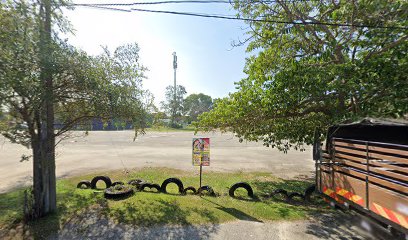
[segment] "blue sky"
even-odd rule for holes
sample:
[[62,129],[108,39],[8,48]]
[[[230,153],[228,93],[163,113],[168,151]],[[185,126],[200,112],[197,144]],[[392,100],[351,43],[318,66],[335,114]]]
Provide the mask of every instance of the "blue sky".
[[[188,94],[201,92],[214,97],[223,97],[235,90],[234,83],[245,77],[243,70],[245,59],[249,55],[245,53],[246,46],[232,47],[230,42],[245,38],[245,23],[239,21],[182,16],[153,13],[133,12],[129,13],[95,9],[84,7],[77,7],[72,11],[68,10],[64,11],[76,31],[74,36],[68,36],[69,42],[91,54],[97,54],[101,52],[101,45],[106,45],[112,50],[119,45],[137,41],[141,49],[141,62],[149,69],[147,73],[148,79],[142,84],[154,94],[156,105],[164,99],[165,86],[173,85],[172,52],[177,52],[178,59],[177,82],[186,87]],[[137,8],[159,10],[235,15],[235,12],[229,4],[186,4],[167,4],[155,6],[142,6]],[[105,0],[107,1],[93,1],[100,3],[131,3],[132,1]],[[90,1],[75,1],[73,3],[90,3]]]

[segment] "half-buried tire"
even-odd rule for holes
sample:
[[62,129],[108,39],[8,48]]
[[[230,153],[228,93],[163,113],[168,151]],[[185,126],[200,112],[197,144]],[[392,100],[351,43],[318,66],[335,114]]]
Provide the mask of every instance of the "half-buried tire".
[[186,195],[187,193],[187,191],[191,191],[194,195],[195,193],[196,195],[197,191],[194,187],[190,186],[188,187],[187,187],[183,190],[183,194]]
[[164,181],[163,182],[161,186],[161,190],[163,193],[167,193],[167,192],[166,188],[168,184],[173,183],[174,183],[178,186],[178,190],[180,194],[183,194],[183,190],[184,190],[183,184],[181,180],[177,178],[169,178]]
[[128,184],[136,187],[137,190],[140,190],[141,185],[147,182],[143,181],[145,180],[139,179],[133,179],[129,181],[128,180]]
[[304,195],[296,192],[295,192],[288,194],[288,198],[287,196],[288,201],[303,201],[304,199]]
[[304,198],[306,202],[311,202],[311,197],[314,192],[315,194],[316,186],[314,185],[309,186],[305,191],[304,194]]
[[236,189],[241,188],[242,188],[246,189],[249,197],[254,198],[254,195],[252,187],[247,183],[245,182],[240,182],[232,185],[229,191],[229,196],[234,197],[235,197],[235,193]]
[[97,176],[93,178],[91,182],[91,187],[92,189],[96,189],[96,185],[98,181],[102,181],[106,184],[106,188],[108,188],[112,186],[112,182],[110,178],[107,176]]
[[134,191],[131,187],[127,186],[119,185],[105,189],[104,193],[104,197],[110,199],[123,199],[133,195]]
[[157,184],[145,183],[141,185],[139,189],[141,190],[139,191],[145,191],[146,188],[151,189],[155,189],[158,191],[156,192],[161,192],[161,187]]
[[84,180],[80,181],[77,185],[77,188],[86,189],[87,189],[91,188],[91,184],[90,181]]
[[111,186],[114,187],[112,186],[120,185],[124,185],[124,183],[120,181],[116,181],[118,182],[113,182]]
[[[276,199],[282,199],[282,197],[284,201],[288,201],[288,192],[286,190],[282,189],[276,189],[276,190],[272,192],[271,197],[272,197]],[[278,197],[280,196],[281,198]]]
[[204,191],[206,191],[208,195],[215,197],[216,195],[213,189],[211,188],[213,187],[207,186],[203,186],[201,187],[197,190],[197,194],[202,195]]

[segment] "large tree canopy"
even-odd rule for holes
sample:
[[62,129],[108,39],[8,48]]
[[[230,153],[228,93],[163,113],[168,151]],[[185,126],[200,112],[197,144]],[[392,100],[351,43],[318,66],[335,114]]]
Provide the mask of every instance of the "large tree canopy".
[[187,96],[184,102],[184,110],[185,114],[189,117],[191,121],[196,121],[199,115],[205,112],[209,112],[212,107],[213,103],[211,96],[203,94],[204,93],[200,93],[198,94],[191,94]]
[[[318,1],[241,1],[235,1],[234,7],[242,18],[263,19],[263,21],[249,21],[248,44],[247,51],[255,53],[247,61],[244,71],[248,76],[237,83],[238,91],[217,102],[211,112],[202,114],[198,126],[199,130],[211,130],[215,128],[233,131],[242,139],[261,141],[266,145],[286,151],[292,147],[297,148],[313,142],[315,130],[321,133],[331,124],[367,116],[401,118],[408,113],[408,2],[404,0]],[[324,23],[342,23],[350,26],[329,25]]]
[[[58,1],[42,0],[44,1],[3,1],[0,5],[0,111],[5,113],[0,115],[0,129],[2,134],[13,142],[19,143],[31,148],[33,152],[34,198],[33,211],[29,214],[35,218],[56,210],[55,159],[55,143],[60,139],[76,124],[86,124],[94,118],[115,119],[133,123],[137,132],[143,130],[145,122],[146,110],[151,100],[150,94],[141,89],[144,69],[139,62],[138,49],[137,44],[130,44],[118,48],[112,53],[106,49],[104,54],[96,57],[88,56],[85,52],[78,50],[62,41],[58,37],[58,33],[67,29],[67,25],[60,13]],[[59,129],[54,129],[54,119],[63,126]]]
[[165,111],[166,114],[172,117],[172,125],[176,126],[178,121],[180,121],[184,111],[184,104],[185,100],[184,97],[187,93],[185,87],[181,85],[177,85],[176,88],[177,92],[176,93],[176,99],[174,99],[174,95],[175,91],[173,86],[171,85],[170,85],[166,87],[165,94],[165,101],[161,101],[160,104],[161,104],[161,108]]

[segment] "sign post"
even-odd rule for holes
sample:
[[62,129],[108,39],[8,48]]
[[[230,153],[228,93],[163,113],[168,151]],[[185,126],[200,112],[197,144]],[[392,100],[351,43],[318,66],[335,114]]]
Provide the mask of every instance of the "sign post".
[[210,166],[210,138],[193,138],[192,147],[192,162],[193,166],[200,166],[200,189],[202,186],[202,166]]
[[199,185],[201,189],[202,186],[202,165],[200,165],[200,184]]

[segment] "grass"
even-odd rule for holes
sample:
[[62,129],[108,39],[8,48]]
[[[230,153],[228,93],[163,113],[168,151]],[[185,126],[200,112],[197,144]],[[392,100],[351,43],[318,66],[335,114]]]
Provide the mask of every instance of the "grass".
[[[144,168],[127,173],[120,171],[90,174],[82,176],[59,180],[57,184],[58,200],[58,212],[40,220],[24,225],[31,235],[43,237],[55,232],[68,221],[92,209],[98,209],[98,213],[117,222],[142,226],[149,226],[160,224],[192,225],[197,224],[215,224],[239,219],[259,222],[273,220],[296,220],[305,219],[308,215],[327,210],[320,207],[320,203],[312,204],[290,204],[272,198],[268,199],[262,198],[264,194],[270,193],[277,188],[283,188],[289,191],[302,191],[312,183],[306,181],[288,180],[281,180],[276,178],[269,173],[220,173],[203,171],[203,185],[210,185],[218,195],[217,197],[190,195],[182,196],[177,193],[177,188],[175,184],[168,185],[168,194],[148,192],[137,192],[131,197],[121,200],[107,200],[103,198],[103,191],[97,191],[89,189],[77,189],[75,184],[84,179],[90,180],[97,175],[109,175],[113,181],[121,181],[126,182],[131,179],[140,178],[149,182],[161,184],[167,177],[178,177],[183,181],[184,187],[190,186],[199,187],[199,174],[166,168]],[[11,229],[22,222],[22,208],[24,196],[24,188],[0,195],[0,229]],[[241,181],[249,182],[258,198],[254,200],[246,197],[246,190],[237,190],[238,199],[228,197],[228,187],[235,183]],[[98,188],[104,188],[103,183],[98,184]]]

